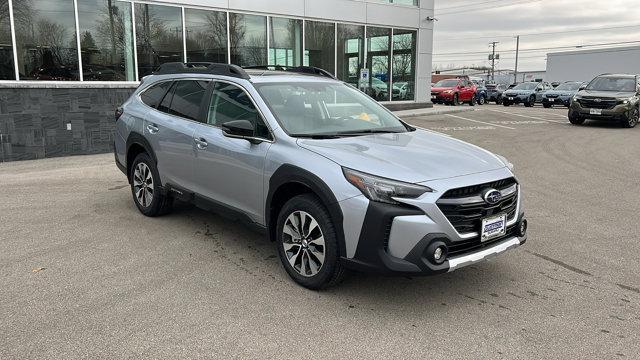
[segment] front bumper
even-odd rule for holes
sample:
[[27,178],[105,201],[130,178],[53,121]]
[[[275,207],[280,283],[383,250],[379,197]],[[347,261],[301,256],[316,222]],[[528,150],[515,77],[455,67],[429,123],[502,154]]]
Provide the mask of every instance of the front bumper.
[[453,101],[454,93],[439,93],[435,94],[432,94],[431,99],[432,103],[446,103],[451,102]]
[[600,114],[593,114],[591,108],[582,107],[580,103],[576,101],[572,101],[570,105],[569,116],[575,116],[587,119],[607,121],[622,121],[627,119],[633,107],[638,105],[628,104],[619,104],[610,109],[600,109]]
[[546,105],[562,105],[568,107],[569,107],[571,101],[571,97],[563,97],[549,98],[545,97],[542,99],[542,103]]
[[[345,231],[346,237],[358,236],[357,246],[347,246],[347,256],[341,258],[345,265],[353,270],[386,274],[417,275],[433,275],[449,272],[488,259],[526,243],[526,233],[520,233],[520,226],[525,218],[521,206],[521,198],[518,189],[518,201],[514,216],[508,219],[506,234],[502,237],[482,242],[478,236],[460,235],[439,208],[435,201],[447,190],[441,190],[430,199],[417,199],[411,204],[394,205],[370,202],[361,196],[348,200],[349,206],[343,206],[346,228],[352,228],[351,232]],[[361,222],[361,231],[353,232],[354,227],[349,213],[359,208],[361,210],[365,205],[365,212]],[[435,247],[443,245],[449,250],[444,262],[435,261],[432,255]],[[493,182],[495,178],[488,180],[479,179],[477,183]],[[449,182],[464,183],[464,181],[455,180]],[[440,180],[439,184],[443,185],[447,183]],[[456,188],[455,184],[449,188]]]
[[503,94],[502,97],[503,101],[512,104],[516,104],[528,102],[529,96],[525,95],[513,95]]

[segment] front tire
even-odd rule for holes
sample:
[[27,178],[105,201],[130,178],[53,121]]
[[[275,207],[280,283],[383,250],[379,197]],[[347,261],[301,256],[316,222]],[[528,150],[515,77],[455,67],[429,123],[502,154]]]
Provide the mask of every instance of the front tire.
[[480,96],[478,103],[480,105],[485,105],[486,103],[487,102],[485,97],[484,96]]
[[475,106],[477,103],[475,93],[470,100],[469,102],[469,106]]
[[146,216],[153,217],[163,215],[169,212],[172,208],[173,200],[169,195],[163,194],[160,181],[160,177],[155,164],[155,163],[147,153],[141,153],[135,158],[130,171],[131,189],[134,202],[141,213]]
[[511,105],[508,101],[504,100],[503,99],[502,105],[505,107],[509,107]]
[[337,237],[337,232],[327,209],[316,196],[309,194],[303,194],[290,199],[283,207],[278,217],[277,228],[277,243],[279,257],[286,271],[295,282],[304,287],[314,290],[330,287],[336,285],[342,281],[346,272],[344,266],[339,259],[339,247]]
[[458,94],[454,94],[452,102],[453,107],[454,106],[458,106],[460,105],[459,100]]
[[547,108],[551,108],[552,106],[552,105],[547,103],[543,103],[543,107],[549,109]]
[[535,96],[532,95],[524,105],[526,106],[524,107],[533,107],[535,103]]
[[581,125],[585,122],[585,118],[581,117],[580,116],[575,114],[572,112],[570,112],[568,116],[569,122],[574,125]]
[[637,106],[630,110],[629,115],[626,120],[622,122],[622,125],[627,128],[633,128],[638,124],[640,116],[640,112],[638,107]]

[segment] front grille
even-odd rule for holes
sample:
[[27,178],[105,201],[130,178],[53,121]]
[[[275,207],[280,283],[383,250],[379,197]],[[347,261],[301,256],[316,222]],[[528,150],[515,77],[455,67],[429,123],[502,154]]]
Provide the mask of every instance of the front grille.
[[599,101],[596,100],[596,98],[583,98],[578,101],[583,108],[607,109],[612,109],[618,102],[614,99],[597,98]]
[[[481,228],[482,219],[496,214],[506,213],[509,220],[513,219],[516,215],[518,200],[518,192],[516,191],[506,194],[507,190],[512,189],[518,184],[514,178],[508,178],[498,181],[449,190],[438,200],[437,205],[453,226],[460,234],[465,234],[474,232],[479,233]],[[496,204],[492,205],[482,200],[481,196],[483,191],[488,188],[492,188],[503,192],[503,199]],[[469,198],[469,202],[461,201],[446,201],[449,200],[464,199]],[[475,237],[479,242],[479,235]]]
[[471,252],[482,250],[484,248],[491,246],[504,240],[510,237],[517,235],[517,228],[515,225],[508,228],[506,233],[504,236],[486,241],[487,242],[480,242],[479,238],[475,238],[470,240],[466,240],[461,242],[457,242],[448,247],[448,257],[453,257]]
[[554,99],[559,97],[559,95],[555,94],[550,94],[545,96],[548,98],[554,98]]

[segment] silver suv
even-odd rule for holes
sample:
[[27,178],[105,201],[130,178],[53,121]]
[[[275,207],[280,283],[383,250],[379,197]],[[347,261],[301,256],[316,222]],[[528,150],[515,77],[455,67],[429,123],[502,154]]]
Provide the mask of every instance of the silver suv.
[[391,274],[436,274],[448,272],[494,256],[525,243],[527,225],[521,204],[520,187],[506,159],[456,139],[409,125],[365,94],[320,69],[308,67],[266,67],[247,69],[225,64],[172,63],[161,66],[157,72],[147,78],[116,113],[115,157],[117,165],[128,177],[135,204],[145,216],[158,216],[169,211],[174,199],[189,201],[203,208],[215,210],[264,230],[277,245],[279,257],[291,278],[306,288],[317,289],[339,283],[347,269]]

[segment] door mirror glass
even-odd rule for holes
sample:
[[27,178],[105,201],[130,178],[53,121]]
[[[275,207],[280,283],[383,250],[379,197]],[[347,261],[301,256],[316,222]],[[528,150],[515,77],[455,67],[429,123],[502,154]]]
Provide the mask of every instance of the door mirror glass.
[[221,125],[223,131],[226,136],[245,138],[254,137],[254,127],[252,123],[248,120],[234,120],[232,121],[226,122]]

